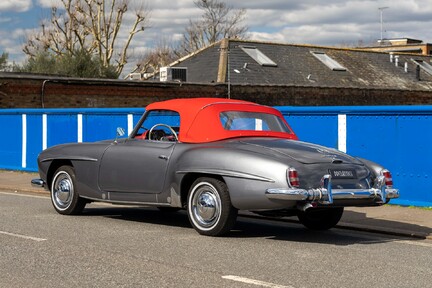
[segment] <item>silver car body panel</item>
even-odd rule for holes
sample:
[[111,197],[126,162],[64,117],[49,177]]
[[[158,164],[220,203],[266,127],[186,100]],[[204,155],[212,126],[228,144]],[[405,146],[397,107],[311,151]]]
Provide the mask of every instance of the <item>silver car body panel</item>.
[[[127,139],[111,142],[84,143],[75,145],[61,145],[46,150],[39,156],[40,170],[47,171],[53,162],[68,159],[75,168],[80,196],[92,200],[98,200],[116,203],[167,205],[182,207],[185,200],[181,197],[188,193],[181,190],[182,181],[190,174],[222,177],[229,188],[231,200],[234,207],[244,210],[266,210],[295,208],[299,202],[310,201],[319,201],[315,194],[325,194],[321,184],[321,177],[328,174],[329,169],[352,169],[356,171],[357,179],[332,179],[333,195],[334,201],[326,205],[380,205],[384,202],[379,195],[383,190],[369,186],[374,173],[360,160],[338,151],[317,145],[293,140],[270,138],[240,138],[203,144],[191,144],[185,143]],[[302,188],[289,187],[286,172],[292,166],[298,171]],[[386,191],[387,196],[394,198],[399,194],[392,190]],[[43,183],[50,182],[45,176]],[[87,155],[82,155],[83,151],[87,151]],[[43,171],[40,176],[46,175]]]
[[[299,141],[279,112],[272,108],[236,100],[224,100],[210,99],[192,100],[188,102],[170,101],[151,104],[128,138],[90,143],[79,143],[59,145],[43,150],[38,158],[40,179],[32,180],[32,185],[49,188],[55,171],[62,165],[72,166],[75,172],[76,186],[79,196],[94,201],[178,207],[185,207],[187,195],[193,181],[199,177],[215,177],[224,181],[228,188],[231,202],[234,207],[243,210],[264,210],[295,209],[299,206],[312,205],[343,206],[368,206],[381,205],[390,199],[398,197],[398,190],[386,185],[380,177],[380,173],[384,168],[371,161],[355,158],[337,150],[310,143]],[[220,112],[224,109],[242,111],[259,111],[272,117],[279,117],[275,123],[285,129],[279,130],[263,130],[261,117],[257,130],[226,129],[232,124],[228,119],[224,126],[220,122]],[[164,117],[175,117],[176,130],[170,129],[179,141],[171,141],[161,138],[157,140],[146,134],[156,126],[167,126],[161,122],[155,122],[149,127],[144,126],[147,115],[160,111],[169,112]],[[298,173],[299,187],[292,187],[288,177],[288,171],[294,170]],[[178,107],[176,103],[182,103],[183,107]]]

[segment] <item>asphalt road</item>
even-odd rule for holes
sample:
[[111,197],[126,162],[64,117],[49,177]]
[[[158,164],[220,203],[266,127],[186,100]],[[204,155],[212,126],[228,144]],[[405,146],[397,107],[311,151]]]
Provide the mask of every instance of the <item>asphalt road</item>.
[[126,207],[91,203],[83,216],[65,216],[57,214],[51,206],[49,198],[43,196],[20,194],[5,191],[0,193],[0,287],[254,287],[425,287],[432,287],[432,241],[411,239],[337,229],[320,233],[309,231],[296,223],[285,223],[239,217],[237,226],[227,237],[215,238],[201,236],[192,229],[185,213],[162,213],[153,208]]

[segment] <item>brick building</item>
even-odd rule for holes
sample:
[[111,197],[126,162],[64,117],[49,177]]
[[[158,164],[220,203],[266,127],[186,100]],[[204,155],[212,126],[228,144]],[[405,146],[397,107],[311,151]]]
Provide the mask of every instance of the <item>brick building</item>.
[[355,49],[349,49],[304,45],[297,45],[225,39],[178,60],[160,73],[155,74],[145,81],[84,79],[77,79],[37,75],[31,75],[8,73],[0,73],[0,108],[109,107],[142,107],[152,102],[166,99],[184,97],[228,97],[252,101],[268,105],[319,106],[372,105],[413,105],[432,104],[432,74],[431,57],[419,54],[374,52]]
[[365,50],[383,52],[394,53],[398,53],[402,52],[407,53],[427,55],[432,55],[432,43],[425,43],[421,40],[409,38],[395,38],[393,39],[387,39],[379,40],[376,45],[369,46],[358,48]]

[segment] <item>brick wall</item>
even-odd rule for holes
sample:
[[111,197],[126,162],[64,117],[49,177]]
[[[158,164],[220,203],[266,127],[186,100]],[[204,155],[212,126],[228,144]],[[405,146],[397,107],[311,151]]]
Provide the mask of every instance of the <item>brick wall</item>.
[[428,105],[432,104],[432,91],[426,91],[370,89],[343,88],[315,87],[285,86],[261,86],[240,85],[231,87],[231,94],[236,98],[250,101],[271,106],[356,106],[391,105]]
[[10,77],[0,76],[0,108],[51,108],[100,107],[143,107],[150,103],[173,98],[194,97],[225,97],[225,85],[210,85],[150,82],[138,82],[115,80],[90,80],[51,78],[43,78],[39,76],[17,77]]
[[[152,102],[176,98],[209,97],[227,97],[227,86],[223,84],[166,83],[156,82],[142,82],[115,80],[94,80],[59,78],[36,76],[27,76],[3,73],[0,77],[0,108],[39,108],[114,107],[143,107]],[[272,106],[325,106],[376,105],[413,105],[432,104],[432,91],[387,90],[377,89],[336,88],[269,85],[232,85],[230,88],[231,98],[246,100]]]

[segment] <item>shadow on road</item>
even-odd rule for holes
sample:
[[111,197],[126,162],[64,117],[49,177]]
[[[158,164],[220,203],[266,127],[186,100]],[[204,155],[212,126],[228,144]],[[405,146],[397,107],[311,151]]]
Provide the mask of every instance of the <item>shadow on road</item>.
[[[316,243],[343,246],[358,244],[371,244],[389,242],[396,240],[401,240],[400,236],[374,234],[335,228],[327,231],[312,231],[305,228],[300,224],[295,221],[295,217],[285,220],[270,220],[257,217],[251,218],[240,215],[233,230],[224,237],[228,239],[237,238],[262,238],[272,240],[295,242],[299,242]],[[170,212],[163,212],[155,208],[127,207],[100,207],[95,208],[86,208],[82,217],[95,216],[100,216],[125,221],[129,221],[185,228],[190,228],[191,233],[196,233],[190,224],[186,211]],[[384,225],[384,220],[369,219],[372,221],[378,221],[376,225]],[[357,217],[367,217],[360,215],[354,215]],[[406,224],[408,229],[410,224]]]
[[342,223],[346,226],[370,227],[370,228],[387,232],[392,232],[395,234],[400,234],[405,235],[409,234],[414,235],[419,238],[432,235],[432,229],[431,227],[419,225],[413,223],[421,223],[422,217],[429,216],[429,214],[426,214],[421,210],[406,208],[401,213],[393,214],[391,218],[396,218],[394,219],[383,219],[378,216],[375,218],[367,214],[362,212],[345,210],[345,211],[340,223]]

